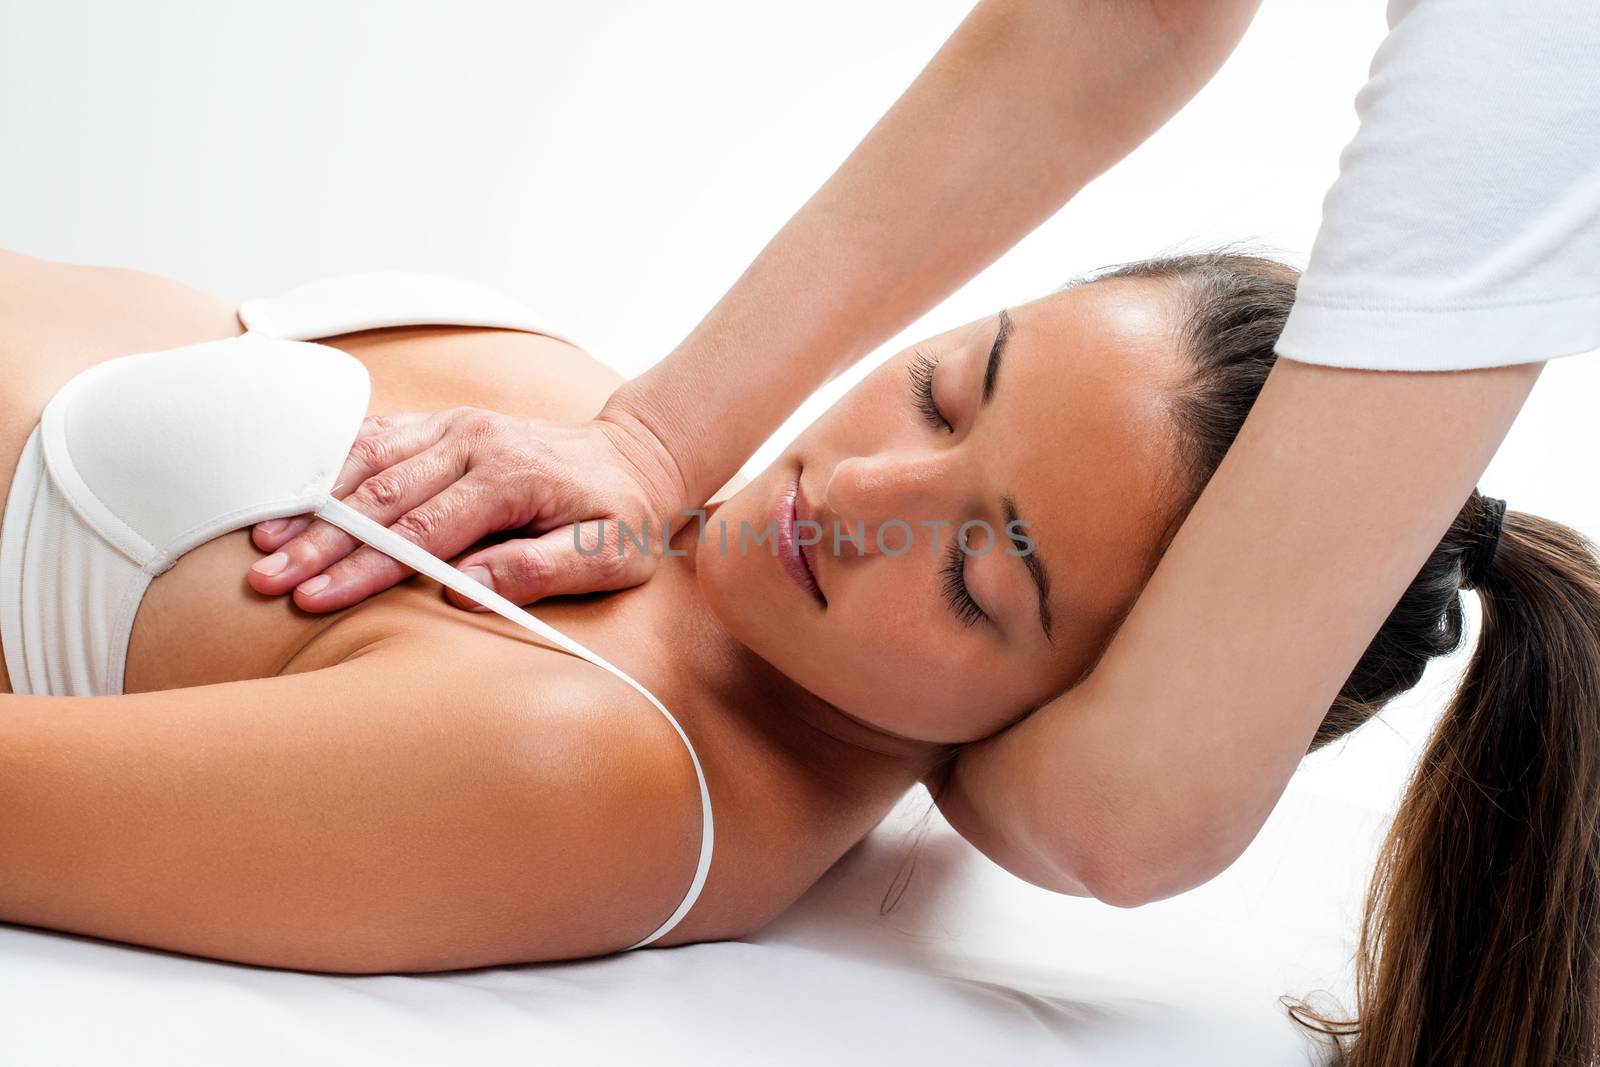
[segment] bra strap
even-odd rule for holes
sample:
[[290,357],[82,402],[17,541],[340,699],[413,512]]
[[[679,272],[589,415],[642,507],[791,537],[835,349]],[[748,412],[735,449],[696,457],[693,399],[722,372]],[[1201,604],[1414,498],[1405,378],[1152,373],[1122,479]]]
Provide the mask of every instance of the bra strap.
[[673,929],[693,906],[707,879],[713,848],[713,818],[707,782],[697,752],[679,722],[651,692],[624,671],[459,570],[330,496],[316,511],[317,515],[350,535],[518,625],[560,649],[581,658],[614,675],[644,696],[666,719],[686,745],[698,782],[702,815],[702,834],[699,861],[688,891],[674,912],[655,930],[626,950],[647,946]]

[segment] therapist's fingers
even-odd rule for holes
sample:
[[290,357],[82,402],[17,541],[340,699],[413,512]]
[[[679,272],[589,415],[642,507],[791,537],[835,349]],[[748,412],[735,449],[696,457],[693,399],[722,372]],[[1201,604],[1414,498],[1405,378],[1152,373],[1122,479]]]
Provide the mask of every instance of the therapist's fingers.
[[[464,558],[456,565],[465,573],[517,604],[528,604],[545,597],[625,588],[645,582],[658,563],[655,555],[618,536],[617,524],[609,519],[580,523],[576,530],[582,541],[575,541],[575,528],[570,524],[537,537],[504,541]],[[487,610],[454,591],[446,591],[447,598],[453,605],[473,610]]]
[[[368,416],[361,424],[356,439],[335,480],[333,494],[337,496],[377,473],[386,467],[416,454],[437,442],[444,432],[442,422],[429,412],[401,412]],[[270,520],[256,524],[252,530],[252,541],[263,551],[274,552],[311,525],[312,517],[306,515]]]
[[[439,555],[442,546],[432,535],[437,528],[416,526],[417,521],[430,522],[436,511],[431,505],[433,499],[456,483],[462,473],[462,462],[449,447],[436,447],[384,469],[365,480],[342,498],[344,503],[379,524],[391,527]],[[267,595],[279,595],[324,572],[350,555],[360,542],[324,519],[313,519],[305,529],[252,566],[248,579],[253,589]],[[364,583],[360,593],[344,600],[341,587],[332,587],[320,602],[319,610],[336,610],[403,579],[410,571],[385,569],[378,584]]]
[[313,515],[299,515],[291,517],[269,520],[256,524],[252,529],[252,540],[256,547],[266,552],[272,552],[307,528],[313,521]]
[[[493,525],[500,513],[484,508],[491,496],[470,477],[455,482],[387,525],[391,530],[443,560],[455,556],[498,527]],[[324,612],[342,609],[395,584],[415,572],[368,545],[360,545],[357,549],[295,587],[294,602],[308,612]]]

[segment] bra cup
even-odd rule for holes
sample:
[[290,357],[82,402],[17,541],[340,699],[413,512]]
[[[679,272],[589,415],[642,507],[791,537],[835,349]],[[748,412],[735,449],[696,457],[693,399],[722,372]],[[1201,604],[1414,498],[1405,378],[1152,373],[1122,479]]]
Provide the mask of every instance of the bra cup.
[[67,495],[82,518],[141,566],[162,567],[201,542],[263,519],[313,510],[329,493],[365,415],[371,383],[365,366],[346,353],[321,344],[246,335],[114,359],[91,368],[70,381],[51,401],[40,420],[45,458],[53,477],[80,490]]

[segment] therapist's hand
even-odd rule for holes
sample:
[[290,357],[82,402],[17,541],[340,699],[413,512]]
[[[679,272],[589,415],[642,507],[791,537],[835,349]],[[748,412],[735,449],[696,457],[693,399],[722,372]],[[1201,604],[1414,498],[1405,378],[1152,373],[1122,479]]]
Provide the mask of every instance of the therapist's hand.
[[[524,535],[489,546],[463,559],[456,565],[513,602],[524,605],[545,596],[624,588],[649,579],[659,561],[661,516],[678,525],[686,489],[670,453],[646,427],[627,419],[602,416],[586,422],[560,423],[517,417],[479,408],[459,407],[437,412],[371,416],[366,420],[334,486],[336,498],[447,561],[488,535],[509,530]],[[267,555],[247,573],[250,586],[273,596],[294,590],[294,603],[311,613],[342,609],[397,583],[414,572],[323,520],[303,516],[255,525],[252,540]],[[618,521],[637,531],[649,516],[650,551],[619,549]],[[608,526],[604,550],[586,556],[577,551],[572,523],[581,522],[584,546],[594,549],[597,520]],[[448,597],[460,607],[474,606],[453,592]]]

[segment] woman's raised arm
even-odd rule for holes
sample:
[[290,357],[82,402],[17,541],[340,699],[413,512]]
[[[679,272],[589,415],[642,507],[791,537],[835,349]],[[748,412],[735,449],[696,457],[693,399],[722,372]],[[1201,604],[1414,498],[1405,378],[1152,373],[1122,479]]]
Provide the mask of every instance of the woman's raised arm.
[[1543,362],[1456,372],[1397,372],[1333,368],[1279,358],[1230,451],[1190,512],[1124,623],[1085,682],[1009,729],[961,750],[940,793],[939,805],[955,827],[990,857],[1028,880],[1069,893],[1081,884],[1103,901],[1131,906],[1177,894],[1218,874],[1246,848],[1272,810],[1332,702],[1382,623],[1462,508],[1523,404]]

